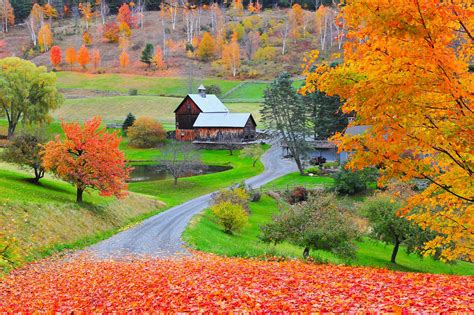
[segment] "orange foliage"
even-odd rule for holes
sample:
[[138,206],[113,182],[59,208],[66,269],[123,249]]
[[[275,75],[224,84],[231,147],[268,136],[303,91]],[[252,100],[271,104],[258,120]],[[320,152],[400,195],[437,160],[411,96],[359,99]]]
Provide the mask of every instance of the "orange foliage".
[[223,47],[222,56],[222,60],[227,69],[229,69],[234,77],[236,76],[241,63],[240,60],[240,48],[237,39],[237,35],[234,31],[231,42]]
[[124,50],[120,55],[119,57],[119,61],[120,67],[124,68],[128,66],[129,64],[129,57],[128,53]]
[[120,30],[118,25],[114,22],[109,22],[105,25],[103,33],[103,38],[108,42],[114,43],[118,42]]
[[61,53],[61,48],[58,46],[54,46],[51,48],[50,55],[50,60],[53,66],[54,67],[56,68],[61,62],[62,58]]
[[372,268],[314,264],[297,261],[264,261],[222,257],[196,253],[193,257],[163,260],[157,259],[139,259],[116,261],[99,261],[84,257],[73,260],[47,260],[27,266],[10,274],[0,284],[0,309],[12,313],[40,311],[44,313],[108,313],[113,312],[142,313],[146,312],[191,313],[247,313],[251,312],[266,313],[270,312],[281,313],[295,312],[306,313],[390,313],[399,314],[422,313],[468,313],[473,311],[472,298],[472,278],[467,276],[436,275],[421,273],[405,273]]
[[96,68],[100,65],[101,59],[100,51],[97,49],[93,49],[92,54],[92,64],[94,65],[94,69],[98,69]]
[[425,244],[425,254],[431,255],[439,251],[443,260],[463,259],[474,261],[474,157],[473,153],[474,141],[474,77],[468,67],[474,52],[473,40],[474,18],[471,0],[451,1],[434,0],[420,1],[350,0],[342,9],[342,17],[347,24],[348,32],[344,52],[344,64],[334,67],[317,65],[318,52],[311,53],[306,60],[306,86],[302,92],[313,91],[317,88],[330,95],[336,94],[345,100],[342,110],[346,113],[355,114],[356,118],[352,125],[368,125],[371,129],[359,136],[337,135],[335,139],[340,149],[352,153],[348,168],[360,168],[375,165],[380,167],[383,175],[379,184],[384,184],[395,178],[406,182],[415,179],[425,180],[428,187],[408,199],[408,204],[401,214],[423,227],[440,233],[436,238]]
[[153,58],[153,63],[158,70],[161,70],[166,69],[166,65],[163,58],[163,54],[161,49],[158,45],[155,49],[155,54]]
[[1,31],[6,32],[8,32],[8,26],[13,26],[15,22],[15,15],[14,10],[9,0],[4,0],[0,1],[0,19]]
[[90,61],[90,55],[88,50],[86,46],[84,45],[79,49],[77,57],[77,62],[85,69],[87,65]]
[[61,178],[75,186],[78,192],[77,202],[82,202],[82,192],[88,188],[99,190],[101,196],[114,196],[121,198],[127,195],[127,181],[130,170],[125,164],[124,154],[119,149],[119,145],[122,139],[115,133],[109,133],[104,129],[100,129],[102,121],[99,117],[95,117],[90,120],[85,122],[82,127],[79,123],[63,123],[61,124],[65,137],[63,141],[58,135],[55,140],[47,143],[41,153],[44,168],[49,171],[52,171]]
[[130,8],[128,4],[124,3],[124,5],[123,3],[119,9],[119,11],[117,16],[117,20],[118,22],[127,24],[130,28],[136,28],[137,26],[137,18],[131,14]]
[[77,55],[76,50],[72,47],[70,47],[66,49],[65,54],[65,61],[71,66],[71,70],[73,66],[77,61]]
[[216,45],[214,39],[210,33],[206,32],[204,32],[202,39],[199,44],[196,53],[199,58],[203,60],[207,61],[213,58],[214,58],[216,51]]

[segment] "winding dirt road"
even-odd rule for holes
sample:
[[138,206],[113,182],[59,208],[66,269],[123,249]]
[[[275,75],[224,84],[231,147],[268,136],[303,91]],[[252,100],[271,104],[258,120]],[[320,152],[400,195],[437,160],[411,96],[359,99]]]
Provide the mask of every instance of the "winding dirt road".
[[[188,252],[181,238],[182,234],[192,217],[208,207],[212,194],[208,194],[169,209],[144,221],[139,225],[117,234],[108,239],[94,245],[88,248],[95,256],[102,258],[113,258],[142,256],[163,257],[167,257],[179,255],[187,255]],[[256,188],[269,182],[272,180],[297,170],[295,162],[281,159],[281,146],[274,144],[261,159],[266,169],[261,174],[247,180],[246,183]]]

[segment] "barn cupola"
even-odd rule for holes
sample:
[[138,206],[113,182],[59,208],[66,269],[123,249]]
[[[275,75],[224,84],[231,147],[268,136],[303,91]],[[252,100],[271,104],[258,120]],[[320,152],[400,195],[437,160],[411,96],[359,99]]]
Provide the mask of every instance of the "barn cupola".
[[201,97],[205,98],[206,96],[206,89],[202,84],[198,87],[198,91]]

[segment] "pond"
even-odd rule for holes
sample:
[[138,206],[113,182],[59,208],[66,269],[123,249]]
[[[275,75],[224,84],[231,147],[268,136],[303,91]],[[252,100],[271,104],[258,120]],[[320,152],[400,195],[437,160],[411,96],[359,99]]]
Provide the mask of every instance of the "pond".
[[[165,169],[160,165],[133,165],[133,171],[131,172],[129,182],[139,182],[157,180],[163,180],[171,177]],[[191,171],[183,177],[188,177],[207,174],[215,173],[225,171],[232,169],[232,166],[212,165],[202,165]]]

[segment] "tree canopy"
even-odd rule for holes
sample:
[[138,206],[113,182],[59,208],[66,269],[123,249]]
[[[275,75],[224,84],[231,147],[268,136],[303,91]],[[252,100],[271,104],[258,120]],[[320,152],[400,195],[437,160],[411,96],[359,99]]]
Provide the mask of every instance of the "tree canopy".
[[56,75],[47,71],[46,67],[43,66],[39,67],[28,61],[15,57],[0,59],[0,115],[5,116],[8,122],[8,138],[12,138],[19,122],[21,121],[26,124],[37,123],[42,123],[49,120],[49,111],[58,108],[62,101],[62,96],[58,91],[56,87]]
[[318,56],[317,52],[310,53],[306,60],[306,85],[302,92],[312,92],[318,89],[330,95],[338,95],[346,101],[342,107],[344,113],[355,113],[356,119],[352,125],[371,125],[371,129],[362,135],[352,137],[339,135],[334,137],[340,148],[353,154],[347,166],[355,169],[377,164],[382,167],[381,184],[394,177],[407,181],[416,178],[427,179],[431,184],[427,189],[411,197],[403,212],[409,219],[419,223],[422,228],[428,228],[440,234],[425,245],[426,254],[432,254],[441,249],[443,259],[448,260],[459,258],[474,260],[474,173],[473,136],[474,116],[473,100],[474,80],[468,69],[468,65],[473,56],[474,24],[471,1],[463,0],[452,2],[438,0],[420,1],[350,0],[342,9],[342,16],[347,25],[349,40],[345,45],[344,63],[332,68],[327,65],[318,66],[313,72]]

